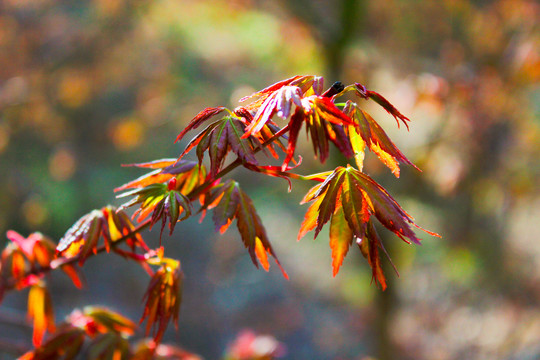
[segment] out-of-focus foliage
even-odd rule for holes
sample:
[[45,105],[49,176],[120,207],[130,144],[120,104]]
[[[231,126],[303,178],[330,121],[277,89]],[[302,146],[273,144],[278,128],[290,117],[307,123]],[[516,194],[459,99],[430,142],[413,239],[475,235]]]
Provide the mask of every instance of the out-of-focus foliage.
[[[0,188],[0,232],[13,228],[24,234],[39,230],[59,239],[68,227],[83,214],[112,200],[111,189],[127,181],[132,174],[117,165],[182,151],[169,141],[202,108],[235,101],[265,84],[298,73],[328,73],[345,83],[360,82],[383,94],[410,120],[411,134],[384,127],[395,143],[424,173],[407,172],[397,184],[375,157],[366,153],[365,168],[397,198],[405,198],[404,206],[425,226],[444,235],[444,240],[425,241],[419,250],[392,249],[393,259],[403,276],[385,292],[388,302],[367,286],[371,274],[359,266],[344,266],[335,280],[327,273],[331,263],[325,242],[289,242],[301,222],[302,210],[283,205],[273,182],[258,181],[252,198],[265,224],[277,230],[271,240],[292,280],[289,284],[247,270],[241,245],[230,239],[214,240],[208,232],[194,233],[199,227],[183,227],[186,234],[170,240],[177,248],[186,275],[183,308],[179,336],[164,334],[211,359],[220,356],[223,348],[241,328],[248,326],[284,341],[292,358],[362,358],[365,354],[390,359],[536,358],[540,352],[540,251],[534,226],[540,214],[538,187],[540,75],[538,3],[532,0],[454,1],[428,1],[397,0],[328,2],[301,0],[271,2],[249,1],[109,1],[5,0],[0,6]],[[115,277],[138,293],[117,297],[125,309],[138,309],[144,288],[137,288],[118,262],[114,271],[99,274],[107,265],[96,265],[94,277]],[[103,287],[96,299],[107,303],[116,289]],[[72,293],[66,286],[59,301],[71,306]],[[6,297],[4,305],[15,307],[26,302]],[[378,120],[389,115],[374,108],[368,110]],[[21,329],[20,336],[29,347],[31,334]],[[313,159],[304,159],[304,165],[314,165]],[[392,355],[376,349],[395,349]],[[291,246],[302,248],[286,255]],[[344,261],[360,262],[351,255]]]
[[75,309],[64,322],[60,324],[58,330],[40,347],[26,353],[19,358],[23,360],[69,360],[78,358],[81,351],[86,359],[99,360],[105,359],[134,360],[168,359],[181,360],[197,360],[201,357],[176,347],[168,345],[161,345],[149,339],[144,339],[131,348],[128,338],[133,335],[137,327],[133,322],[121,315],[105,308],[93,307],[87,307],[82,310]]

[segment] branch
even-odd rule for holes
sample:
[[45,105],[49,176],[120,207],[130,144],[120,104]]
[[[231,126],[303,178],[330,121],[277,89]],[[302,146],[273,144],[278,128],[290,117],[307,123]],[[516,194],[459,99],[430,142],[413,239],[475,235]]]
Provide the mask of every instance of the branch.
[[[54,260],[48,266],[44,266],[39,268],[28,271],[23,277],[26,277],[31,275],[42,276],[45,274],[62,266],[75,263],[80,259],[80,254],[72,257],[61,257]],[[118,239],[112,243],[112,247],[117,246],[122,243],[129,238],[147,228],[150,224],[151,219],[147,219],[147,220],[137,226],[134,230]],[[15,288],[17,280],[12,277],[7,279],[2,283],[0,283],[0,288],[4,291],[11,290]],[[96,251],[88,255],[88,258],[99,253],[106,251],[106,246],[102,245],[96,249]]]
[[[226,175],[239,166],[243,164],[242,159],[238,158],[216,174],[216,176],[197,187],[191,192],[188,198],[190,201],[194,201],[202,193],[216,180]],[[69,264],[73,264],[80,260],[80,254],[72,257],[61,257],[54,260],[48,266],[44,266],[27,272],[24,277],[31,275],[42,276],[56,269]],[[110,244],[114,247],[118,246],[126,240],[139,233],[149,227],[151,223],[151,217],[140,224],[132,231]],[[289,125],[286,125],[270,138],[261,144],[258,148],[254,149],[254,153],[257,153],[264,149],[264,148],[289,131]],[[0,292],[11,290],[15,288],[17,280],[12,277],[3,281],[0,277]],[[92,253],[88,255],[88,257],[96,255],[103,252],[107,249],[105,245],[101,245]],[[291,173],[285,173],[292,178],[307,180],[313,180],[302,176]]]

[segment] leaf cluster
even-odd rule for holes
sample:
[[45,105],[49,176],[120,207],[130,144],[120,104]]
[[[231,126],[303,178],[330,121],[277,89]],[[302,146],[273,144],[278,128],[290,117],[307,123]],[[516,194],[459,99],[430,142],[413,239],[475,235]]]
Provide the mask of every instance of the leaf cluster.
[[[318,183],[308,191],[301,203],[310,203],[298,235],[298,240],[311,230],[315,230],[315,239],[328,221],[333,274],[337,274],[350,247],[356,243],[372,270],[373,278],[383,290],[387,287],[378,251],[386,252],[374,224],[374,219],[407,243],[421,243],[413,230],[416,225],[413,219],[382,186],[364,172],[363,165],[366,147],[377,156],[397,178],[400,174],[400,162],[417,168],[395,145],[381,127],[359,104],[349,100],[345,103],[336,102],[343,94],[352,93],[361,100],[372,100],[408,127],[408,119],[381,95],[357,83],[347,86],[337,82],[325,91],[323,77],[307,75],[290,77],[240,100],[251,102],[231,110],[222,106],[206,108],[196,115],[175,140],[182,141],[187,133],[204,125],[204,129],[192,138],[177,158],[166,158],[130,165],[150,172],[115,189],[119,198],[129,198],[120,208],[107,206],[84,215],[69,229],[56,245],[38,233],[25,238],[12,231],[7,233],[11,242],[2,253],[0,265],[0,297],[8,289],[30,287],[28,314],[34,321],[34,350],[26,354],[24,359],[72,359],[80,352],[87,338],[91,341],[89,356],[93,359],[158,359],[158,349],[182,358],[182,352],[159,344],[168,325],[172,321],[177,327],[182,296],[182,273],[179,260],[165,257],[160,237],[167,224],[171,236],[178,223],[196,214],[211,211],[215,232],[224,233],[235,220],[241,239],[254,265],[270,271],[269,256],[273,258],[284,277],[288,276],[279,261],[253,202],[237,180],[223,178],[239,166],[255,173],[287,179],[291,192],[292,180],[313,181]],[[70,276],[77,287],[82,286],[75,263],[82,267],[88,258],[102,252],[110,252],[134,261],[145,269],[151,278],[143,300],[145,304],[141,322],[146,321],[146,334],[153,333],[153,340],[141,342],[134,350],[127,341],[136,326],[119,315],[102,309],[90,308],[72,314],[65,323],[55,327],[52,306],[44,278],[48,271],[60,268]],[[354,159],[356,166],[339,166],[333,170],[309,175],[301,175],[293,172],[301,163],[302,156],[296,157],[298,140],[303,126],[313,147],[313,154],[322,164],[329,158],[331,143],[348,159]],[[159,247],[153,249],[144,242],[139,232],[161,222]],[[195,148],[197,162],[183,159]],[[136,208],[131,218],[124,211],[131,207]],[[42,345],[45,332],[53,333]],[[209,169],[204,163],[206,153]],[[265,156],[256,156],[261,151]]]

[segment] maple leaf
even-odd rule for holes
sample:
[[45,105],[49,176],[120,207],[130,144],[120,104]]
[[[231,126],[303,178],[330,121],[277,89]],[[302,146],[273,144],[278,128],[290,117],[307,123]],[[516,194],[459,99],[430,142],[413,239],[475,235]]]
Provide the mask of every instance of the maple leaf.
[[260,145],[259,141],[254,137],[245,138],[245,126],[239,117],[227,116],[209,125],[199,134],[189,142],[183,153],[179,156],[179,160],[194,147],[197,146],[196,152],[200,164],[204,156],[204,152],[208,150],[211,165],[210,170],[211,176],[215,176],[222,167],[226,156],[230,150],[234,153],[245,163],[258,164],[253,151]]
[[280,269],[284,277],[288,279],[288,276],[282,267],[270,243],[266,232],[249,196],[241,190],[239,184],[235,181],[229,180],[224,183],[218,185],[210,190],[210,194],[203,205],[202,210],[213,209],[213,220],[216,232],[224,233],[235,218],[237,221],[237,226],[243,242],[249,253],[253,264],[258,268],[258,260],[264,269],[268,272],[269,268],[268,255],[272,256]]
[[[314,201],[307,212],[301,227],[298,238],[302,237],[309,231],[315,229],[315,238],[324,225],[331,219],[330,238],[330,245],[332,249],[334,277],[336,275],[349,248],[352,243],[351,235],[360,241],[366,237],[373,238],[373,231],[368,230],[368,224],[372,216],[378,219],[380,223],[407,243],[421,243],[410,226],[419,228],[434,236],[439,235],[420,228],[413,220],[385,190],[367,175],[351,167],[337,167],[331,174],[327,175],[323,183],[316,186],[308,192],[303,202]],[[372,258],[371,267],[376,266],[377,262]],[[377,274],[376,279],[383,285],[381,278]],[[342,228],[345,223],[349,230]]]
[[[191,208],[189,196],[192,191],[206,180],[206,169],[203,165],[196,162],[172,159],[162,159],[153,162],[133,165],[139,167],[148,167],[157,169],[135,180],[115,189],[114,191],[129,190],[117,196],[117,198],[132,196],[135,197],[121,206],[120,210],[139,204],[140,206],[133,215],[139,222],[151,215],[151,227],[161,219],[162,220],[161,233],[168,219],[170,234],[172,234],[177,222],[188,218],[191,214]],[[201,199],[205,196],[201,195]]]
[[[382,268],[378,249],[382,248],[393,266],[389,256],[386,251],[372,221],[368,220],[366,228],[366,233],[365,237],[357,240],[357,243],[363,256],[367,259],[372,271],[372,279],[376,281],[381,287],[383,291],[387,288],[386,281]],[[394,270],[398,273],[396,269],[394,265]]]
[[18,360],[72,360],[76,358],[82,348],[85,338],[85,334],[83,330],[74,327],[68,324],[64,324],[57,329],[57,330],[43,345],[22,355]]
[[[27,360],[71,360],[76,358],[82,350],[84,342],[87,337],[95,339],[90,347],[90,354],[86,356],[91,359],[125,359],[126,356],[120,357],[121,354],[125,354],[126,337],[133,334],[136,326],[133,322],[119,314],[111,311],[105,308],[88,306],[81,310],[76,309],[68,316],[66,321],[59,325],[56,330],[48,339],[45,343],[33,350],[26,353],[18,359]],[[104,354],[112,354],[117,355],[112,357],[102,356]]]
[[129,236],[127,243],[132,247],[139,246],[147,248],[141,236],[137,233],[132,233],[135,228],[129,218],[121,209],[117,210],[114,206],[109,205],[99,210],[94,210],[80,218],[76,223],[71,226],[60,240],[56,248],[57,254],[62,256],[69,257],[79,256],[79,265],[83,264],[88,256],[92,253],[96,254],[98,244],[100,237],[104,239],[104,245],[109,252],[112,244],[125,236]]
[[[37,273],[40,269],[51,267],[52,262],[55,257],[55,245],[49,238],[38,232],[30,234],[27,238],[12,230],[9,230],[6,235],[12,242],[3,250],[0,262],[0,272],[4,274],[11,269],[10,277],[15,280],[15,288],[19,289],[36,284],[39,279],[43,275],[35,275],[31,272]],[[64,264],[61,268],[71,279],[76,287],[81,288],[82,284],[76,269],[72,264]]]
[[140,320],[141,324],[147,317],[146,331],[147,336],[152,328],[154,331],[154,340],[159,343],[166,329],[168,322],[172,320],[177,328],[180,307],[182,296],[181,287],[182,289],[182,274],[179,261],[166,258],[161,258],[158,260],[161,264],[160,270],[156,271],[151,280],[144,297],[145,303],[145,307],[144,312]]
[[287,151],[282,167],[285,169],[294,155],[297,140],[302,124],[306,123],[306,132],[311,138],[315,155],[323,164],[328,157],[329,153],[328,141],[332,141],[346,157],[352,157],[354,153],[348,137],[346,135],[343,127],[348,125],[354,126],[352,120],[338,108],[334,104],[331,99],[321,96],[313,95],[302,99],[302,107],[297,108],[295,112],[291,117],[289,124],[289,135]]
[[[130,196],[134,196],[134,198],[121,206],[120,210],[133,206],[137,204],[141,204],[139,209],[136,210],[133,216],[139,215],[138,221],[141,221],[151,213],[151,218],[150,225],[151,227],[160,220],[162,221],[161,232],[162,233],[167,221],[169,221],[170,236],[172,234],[177,222],[187,219],[191,214],[191,207],[190,200],[183,194],[175,189],[177,185],[176,178],[172,178],[167,184],[152,184],[140,189],[131,190],[117,196],[119,198]],[[180,213],[184,214],[180,219]]]
[[87,359],[92,360],[126,359],[126,360],[130,358],[130,349],[128,340],[121,336],[115,333],[105,333],[95,338],[89,345],[88,355]]
[[[160,159],[145,163],[122,165],[126,167],[134,167],[155,169],[155,170],[123,185],[114,189],[115,192],[121,191],[129,189],[140,188],[153,184],[166,182],[175,176],[175,175],[184,174],[183,177],[190,178],[195,175],[194,172],[197,172],[202,169],[194,169],[198,162],[173,159]],[[184,179],[176,179],[181,182]]]
[[32,341],[35,347],[40,346],[45,332],[46,331],[53,333],[55,330],[54,316],[50,294],[43,282],[39,282],[31,287],[28,296],[28,318],[33,320],[33,334]]
[[299,107],[302,107],[301,99],[303,94],[301,88],[297,86],[283,86],[269,95],[259,108],[252,121],[246,129],[243,138],[247,138],[253,133],[258,133],[263,127],[275,114],[284,120],[288,119],[292,112],[292,106],[295,105]]
[[355,126],[347,126],[346,131],[355,152],[355,158],[359,169],[362,170],[364,154],[364,150],[366,143],[370,150],[376,154],[379,158],[392,172],[398,178],[400,174],[399,162],[408,164],[419,170],[395,145],[380,126],[369,114],[358,107],[359,106],[349,100],[342,111],[355,121]]
[[[288,124],[289,136],[286,157],[282,166],[283,172],[293,157],[299,132],[303,123],[306,123],[306,131],[311,138],[316,156],[323,162],[327,159],[329,152],[328,142],[332,141],[346,157],[353,157],[353,150],[344,129],[345,125],[355,126],[351,119],[338,108],[334,104],[331,98],[345,88],[338,81],[327,91],[321,95],[323,83],[322,77],[295,77],[278,83],[255,94],[263,97],[264,101],[251,105],[250,109],[258,109],[252,120],[246,128],[243,138],[256,135],[267,125],[273,125],[272,119],[275,114],[284,120],[291,118]],[[292,111],[294,105],[296,106],[296,111]]]
[[239,102],[243,102],[253,97],[257,96],[260,98],[255,102],[245,107],[249,109],[254,108],[259,108],[262,102],[264,102],[267,98],[280,89],[285,86],[295,86],[300,87],[303,92],[304,92],[311,88],[319,94],[322,87],[322,77],[315,76],[311,75],[298,75],[293,77],[280,81],[265,88],[250,95],[244,97],[239,100]]
[[196,115],[184,129],[176,138],[175,143],[182,139],[185,135],[189,131],[198,127],[204,122],[214,116],[227,109],[224,107],[210,107],[203,110]]
[[407,117],[402,114],[385,98],[380,94],[376,92],[368,90],[364,85],[355,82],[354,87],[356,94],[362,98],[367,99],[372,99],[386,110],[390,114],[394,117],[396,121],[399,129],[400,124],[399,119],[404,123],[409,131],[409,127],[407,121],[411,121]]
[[137,327],[137,326],[134,322],[118,313],[104,307],[96,306],[86,306],[82,312],[74,311],[69,318],[69,322],[74,325],[85,329],[87,335],[93,337],[97,334],[103,334],[111,332],[124,336],[133,335]]

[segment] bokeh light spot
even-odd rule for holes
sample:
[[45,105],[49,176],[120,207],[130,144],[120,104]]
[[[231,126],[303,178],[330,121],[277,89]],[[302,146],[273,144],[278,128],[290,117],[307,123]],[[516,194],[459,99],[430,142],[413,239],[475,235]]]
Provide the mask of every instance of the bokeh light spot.
[[65,181],[71,178],[75,172],[77,167],[76,157],[71,150],[62,147],[58,149],[50,156],[49,161],[49,172],[52,178],[58,181]]
[[29,226],[34,227],[38,227],[44,223],[48,219],[49,215],[48,211],[47,206],[43,201],[41,197],[37,196],[32,196],[22,204],[22,213],[25,221]]
[[126,151],[131,150],[135,148],[140,145],[143,140],[144,134],[144,127],[137,119],[128,118],[120,121],[112,125],[111,129],[110,134],[111,139],[115,147],[119,150]]

